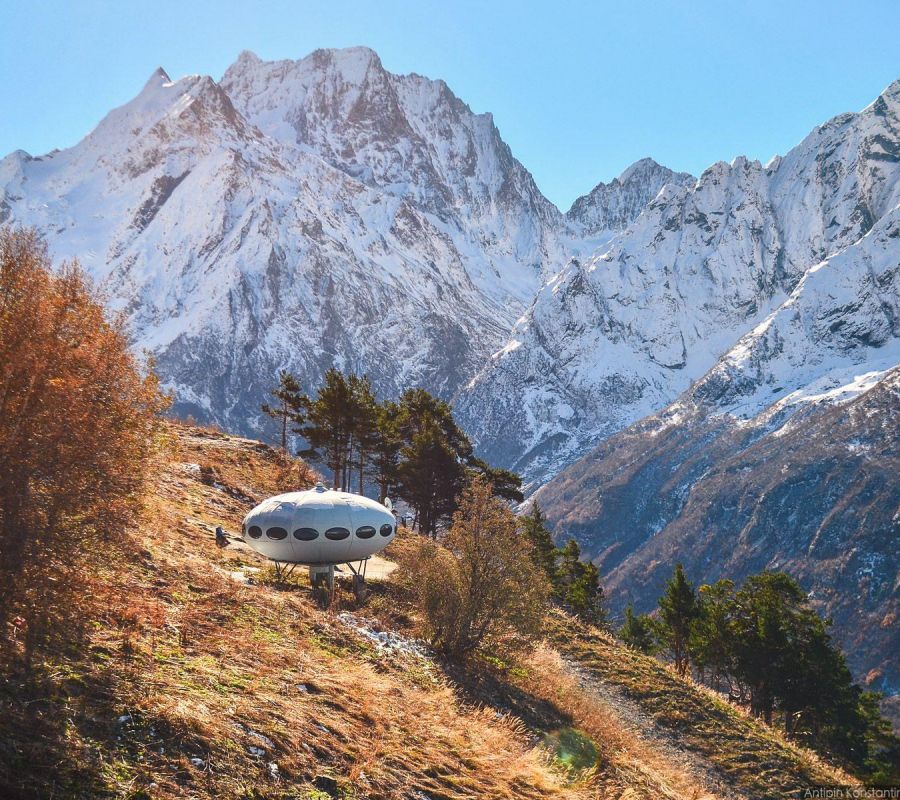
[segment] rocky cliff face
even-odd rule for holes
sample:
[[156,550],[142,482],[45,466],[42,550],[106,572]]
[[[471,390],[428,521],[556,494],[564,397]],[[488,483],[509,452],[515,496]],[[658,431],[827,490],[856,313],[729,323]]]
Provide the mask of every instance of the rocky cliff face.
[[565,218],[541,195],[527,171],[514,159],[488,115],[475,115],[439,81],[387,73],[373,51],[319,51],[297,62],[265,63],[245,52],[219,82],[197,75],[173,81],[159,69],[133,101],[112,112],[77,146],[36,159],[18,151],[0,162],[0,220],[35,225],[45,232],[55,257],[79,257],[109,293],[112,305],[127,311],[137,346],[153,350],[166,385],[176,394],[176,409],[243,431],[255,427],[259,406],[280,368],[292,369],[310,389],[330,365],[368,373],[384,395],[418,383],[449,398],[501,343],[555,261],[563,262],[561,242],[569,236]]
[[676,173],[649,158],[644,158],[629,167],[617,178],[607,184],[601,182],[591,192],[576,199],[566,216],[572,222],[579,227],[582,235],[590,237],[604,236],[609,237],[623,231],[636,220],[648,203],[653,200],[666,184],[689,187],[696,183],[696,178],[688,173]]
[[[664,187],[627,229],[589,260],[574,259],[541,290],[530,309],[516,324],[508,344],[496,353],[464,393],[457,406],[483,455],[524,473],[535,487],[614,432],[670,403],[706,374],[731,347],[784,303],[810,270],[825,259],[855,244],[900,202],[900,89],[898,81],[861,113],[841,115],[815,130],[791,152],[766,166],[740,158],[711,166],[693,186],[675,181]],[[897,257],[897,243],[891,237],[879,239],[888,259]],[[812,358],[806,374],[810,381],[817,377]],[[830,268],[826,282],[845,280]],[[866,328],[868,307],[860,307],[861,325]],[[823,298],[831,289],[825,286],[816,296]]]
[[725,576],[738,579],[765,569],[785,570],[800,580],[822,612],[832,617],[855,672],[878,689],[894,694],[900,687],[897,662],[900,591],[896,581],[896,545],[900,531],[900,271],[900,208],[894,208],[857,242],[808,271],[785,302],[739,342],[706,375],[672,405],[615,435],[545,485],[536,496],[561,537],[574,536],[601,568],[617,608],[630,601],[643,611],[653,607],[676,561],[681,561],[696,580],[706,583]]

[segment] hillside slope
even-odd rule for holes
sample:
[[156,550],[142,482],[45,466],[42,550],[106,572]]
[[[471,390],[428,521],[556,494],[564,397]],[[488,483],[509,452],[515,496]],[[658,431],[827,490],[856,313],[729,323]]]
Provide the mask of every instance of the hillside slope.
[[[670,673],[668,669],[580,626],[577,640],[548,642],[517,667],[452,674],[409,636],[412,609],[394,584],[377,584],[365,609],[352,608],[349,591],[339,595],[341,605],[326,613],[311,605],[305,581],[276,587],[263,560],[237,540],[222,550],[215,548],[213,530],[218,523],[235,532],[246,509],[274,491],[308,486],[314,475],[298,461],[285,465],[268,446],[204,429],[168,426],[146,518],[135,526],[130,554],[112,560],[94,582],[103,609],[83,650],[65,648],[27,674],[10,674],[0,686],[0,792],[5,797],[99,797],[406,798],[410,800],[473,798],[549,798],[764,797],[801,784],[844,782],[847,777]],[[638,723],[619,697],[632,684],[658,688],[671,700],[668,715],[684,713],[721,747],[714,752],[647,706]],[[593,740],[600,761],[585,774],[570,773],[540,744],[549,733],[575,725]],[[405,536],[391,546],[402,562]],[[558,618],[551,630],[574,624]]]
[[[900,450],[900,368],[880,372],[897,358],[897,339],[888,338],[893,316],[888,302],[871,301],[887,321],[884,344],[854,366],[862,331],[877,337],[878,323],[855,329],[831,308],[816,305],[821,315],[810,314],[802,295],[756,337],[749,337],[731,363],[732,381],[713,371],[678,402],[617,434],[548,483],[536,496],[561,537],[574,536],[602,571],[613,603],[618,612],[630,601],[641,611],[653,609],[675,562],[682,562],[692,580],[707,584],[724,577],[739,580],[765,569],[785,570],[798,579],[819,611],[834,620],[834,632],[858,681],[891,696],[900,692],[900,641],[895,621],[900,608],[896,556],[900,532]],[[778,334],[785,323],[813,330],[816,324],[833,325],[832,335],[816,344]],[[803,385],[806,370],[816,370],[824,377],[810,387]],[[866,280],[852,281],[853,295],[867,295]],[[831,289],[836,306],[855,302]]]
[[36,157],[19,150],[0,160],[0,222],[35,226],[46,236],[54,259],[78,258],[107,293],[114,308],[126,311],[137,346],[155,352],[159,371],[181,412],[244,432],[254,429],[260,405],[280,367],[293,369],[305,387],[315,387],[331,365],[368,373],[377,389],[387,395],[417,383],[448,399],[497,348],[542,283],[565,259],[568,222],[541,194],[526,169],[514,158],[489,114],[475,114],[439,80],[389,73],[371,49],[319,50],[298,61],[264,62],[245,51],[219,81],[197,74],[173,80],[159,68],[134,99],[110,113],[76,146]]
[[[751,367],[773,372],[773,382],[761,400],[774,400],[771,389],[787,379],[795,387],[830,381],[833,362],[816,354],[820,346],[836,354],[835,339],[848,346],[839,355],[864,372],[898,365],[896,307],[900,238],[896,237],[900,184],[900,81],[896,81],[863,111],[838,116],[815,129],[790,152],[766,165],[742,157],[710,166],[694,184],[671,182],[655,196],[632,225],[589,259],[573,259],[538,294],[530,309],[517,322],[507,342],[466,388],[457,405],[461,420],[486,460],[517,470],[536,488],[612,434],[669,405],[713,368],[740,393],[742,376],[725,364],[736,344],[780,312],[780,321],[754,350]],[[787,322],[795,311],[817,324],[808,328]]]

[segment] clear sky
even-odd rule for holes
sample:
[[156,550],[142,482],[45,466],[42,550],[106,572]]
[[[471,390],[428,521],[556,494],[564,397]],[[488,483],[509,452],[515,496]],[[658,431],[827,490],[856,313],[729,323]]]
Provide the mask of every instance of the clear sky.
[[265,59],[300,58],[316,48],[367,45],[378,51],[388,70],[440,77],[477,112],[491,111],[502,135],[548,197],[564,209],[599,181],[609,181],[635,160],[648,155],[674,169],[698,173],[710,163],[743,154],[765,161],[797,143],[813,126],[838,113],[863,108],[900,73],[900,0],[737,2],[699,0],[592,2],[508,2],[504,0],[326,0],[196,0],[1,0],[0,5],[0,157],[19,147],[35,155],[74,144],[111,109],[135,95],[155,68],[162,65],[174,79],[188,73],[206,73],[218,79],[243,48]]

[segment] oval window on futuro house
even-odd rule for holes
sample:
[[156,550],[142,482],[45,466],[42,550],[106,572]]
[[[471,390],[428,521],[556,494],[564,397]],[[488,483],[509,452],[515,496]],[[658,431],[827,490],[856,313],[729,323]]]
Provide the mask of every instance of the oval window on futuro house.
[[284,528],[280,527],[269,527],[266,532],[267,537],[274,540],[282,540],[286,538],[289,532]]
[[262,529],[256,525],[252,525],[248,530],[248,534],[251,538],[255,539],[259,539],[262,535]]
[[375,536],[376,532],[375,528],[371,526],[362,526],[356,529],[356,536],[361,539],[367,539],[371,538]]
[[385,524],[380,527],[380,532],[381,536],[388,537],[393,533],[393,526],[389,525],[390,524]]
[[295,539],[302,541],[312,541],[319,537],[319,532],[315,529],[306,527],[308,528],[300,528],[294,531],[293,535]]
[[325,535],[328,540],[342,540],[350,536],[350,532],[347,528],[339,527],[333,527],[326,530]]

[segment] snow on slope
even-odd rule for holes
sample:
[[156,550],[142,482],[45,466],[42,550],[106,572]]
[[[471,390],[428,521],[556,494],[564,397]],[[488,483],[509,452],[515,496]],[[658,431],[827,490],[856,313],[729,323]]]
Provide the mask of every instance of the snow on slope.
[[[55,258],[79,258],[109,293],[112,305],[127,310],[137,346],[153,349],[167,386],[176,392],[177,408],[242,431],[251,428],[279,367],[294,369],[307,387],[314,387],[330,365],[369,373],[383,394],[419,383],[449,397],[500,343],[537,288],[564,220],[511,155],[488,117],[474,115],[440,82],[386,74],[372,51],[355,50],[320,51],[300,61],[265,64],[247,53],[231,68],[221,86],[208,77],[192,76],[173,82],[159,69],[135,99],[111,113],[77,146],[36,159],[18,151],[0,162],[0,221],[34,225],[46,234]],[[399,117],[383,117],[384,108],[394,108]],[[237,108],[223,86],[234,92]]]
[[737,580],[765,569],[786,570],[800,581],[822,613],[834,618],[836,633],[858,678],[889,694],[900,690],[896,625],[890,624],[897,611],[896,556],[900,498],[898,433],[900,354],[900,208],[891,209],[863,238],[808,271],[785,302],[732,348],[711,371],[672,404],[613,435],[545,484],[535,495],[561,539],[573,536],[604,573],[604,584],[617,611],[630,601],[641,611],[653,608],[677,560],[699,584],[726,577]]
[[265,63],[246,51],[226,73],[221,84],[243,114],[274,140],[315,153],[356,180],[404,200],[432,216],[435,224],[465,257],[473,281],[487,296],[520,312],[531,299],[552,264],[565,259],[558,237],[565,224],[558,210],[540,194],[530,174],[513,157],[488,114],[476,115],[441,82],[415,75],[397,76],[386,71],[374,51],[359,47],[340,51],[320,50],[299,61]]
[[880,377],[900,363],[900,205],[881,218],[871,230],[856,243],[808,270],[786,301],[750,333],[744,336],[693,389],[691,396],[695,402],[709,404],[738,418],[751,419],[764,412],[782,417],[802,404],[812,402],[845,402],[872,387]]
[[676,173],[649,158],[644,158],[634,163],[619,176],[608,184],[600,183],[586,195],[577,198],[565,216],[578,226],[582,235],[588,237],[603,237],[610,238],[616,233],[624,231],[640,214],[649,202],[654,199],[663,187],[670,183],[679,186],[692,186],[697,178],[687,173]]
[[[668,404],[708,372],[740,337],[756,328],[789,297],[811,267],[854,243],[900,201],[900,80],[860,113],[842,115],[814,130],[798,147],[765,167],[742,157],[708,168],[694,186],[668,184],[627,230],[584,265],[575,259],[540,292],[530,309],[517,323],[509,340],[467,388],[457,404],[464,425],[472,432],[482,456],[521,472],[536,486],[614,432]],[[883,237],[877,240],[887,262],[898,257],[897,240]],[[845,266],[839,261],[819,279],[827,286]],[[806,375],[810,382],[824,374],[811,359]]]
[[[559,270],[570,253],[584,247],[578,228],[541,195],[526,169],[512,156],[488,113],[476,115],[440,81],[388,73],[371,49],[320,50],[299,61],[265,62],[245,51],[218,84],[204,75],[173,81],[159,69],[135,99],[113,111],[76,147],[35,158],[19,151],[0,161],[0,222],[34,225],[45,233],[55,258],[79,258],[105,288],[113,306],[127,311],[137,346],[153,350],[165,383],[176,394],[176,409],[245,432],[259,424],[258,410],[281,367],[291,369],[312,390],[330,365],[369,374],[382,395],[418,384],[451,398],[502,343],[543,282]],[[639,213],[640,197],[630,196],[624,217]]]

